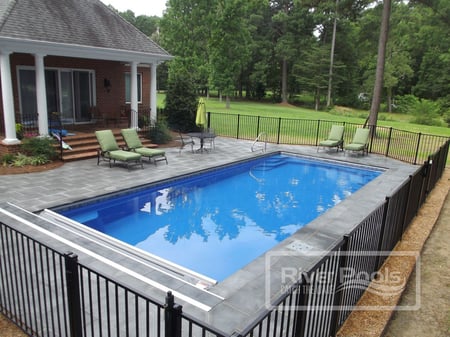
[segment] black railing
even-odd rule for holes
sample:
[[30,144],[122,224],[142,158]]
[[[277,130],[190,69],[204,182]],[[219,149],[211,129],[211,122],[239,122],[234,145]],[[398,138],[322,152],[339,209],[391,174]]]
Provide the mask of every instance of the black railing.
[[[209,127],[214,128],[216,135],[248,140],[254,140],[262,132],[266,133],[268,142],[279,144],[304,145],[317,146],[321,140],[326,138],[332,125],[337,124],[345,126],[344,137],[344,143],[351,142],[356,129],[364,126],[360,124],[322,120],[295,119],[274,117],[269,117],[216,113],[208,112]],[[405,131],[388,127],[378,126],[371,134],[369,146],[369,152],[379,154],[413,164],[423,163],[431,154],[448,141],[448,137]]]
[[[106,276],[100,271],[82,265],[74,254],[63,252],[67,248],[60,243],[51,248],[49,237],[41,233],[31,234],[15,216],[0,223],[0,311],[30,336],[59,336],[63,337],[96,336],[152,336],[156,337],[225,336],[222,332],[184,312],[169,292],[164,303],[150,297],[141,290]],[[429,156],[408,180],[384,200],[333,247],[310,270],[304,270],[297,282],[259,313],[241,332],[233,335],[268,337],[334,336],[364,293],[365,288],[348,286],[338,276],[343,268],[370,275],[377,271],[387,256],[384,252],[392,250],[444,172],[449,146],[448,140]],[[317,130],[328,129],[329,124],[316,121],[304,129],[317,134]],[[278,128],[284,124],[278,120],[271,120]],[[30,224],[32,219],[28,218],[25,223]],[[254,132],[246,132],[247,136]]]

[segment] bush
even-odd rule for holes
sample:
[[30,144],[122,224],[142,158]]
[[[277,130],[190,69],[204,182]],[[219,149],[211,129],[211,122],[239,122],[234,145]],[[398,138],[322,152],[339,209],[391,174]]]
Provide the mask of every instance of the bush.
[[420,103],[420,99],[413,95],[405,95],[403,96],[396,96],[395,100],[396,102],[396,111],[402,113],[409,113],[413,110],[415,105],[419,103]]
[[429,100],[423,99],[413,104],[410,111],[414,116],[413,123],[428,125],[441,126],[442,122],[439,120],[440,116],[440,107],[438,103]]
[[14,159],[15,156],[13,154],[7,153],[9,154],[4,154],[1,158],[1,162],[3,166],[8,165],[12,163]]
[[27,155],[33,157],[43,157],[50,161],[57,158],[58,154],[54,145],[55,143],[54,139],[45,137],[41,138],[28,138],[23,141],[21,145],[21,150]]
[[149,135],[149,137],[153,143],[158,144],[164,144],[168,142],[172,139],[167,123],[166,119],[161,117],[158,120],[154,126],[150,128]]
[[176,71],[171,69],[166,96],[166,100],[165,109],[170,127],[182,131],[190,131],[195,129],[195,116],[197,108],[197,96],[195,86],[191,76],[183,71]]

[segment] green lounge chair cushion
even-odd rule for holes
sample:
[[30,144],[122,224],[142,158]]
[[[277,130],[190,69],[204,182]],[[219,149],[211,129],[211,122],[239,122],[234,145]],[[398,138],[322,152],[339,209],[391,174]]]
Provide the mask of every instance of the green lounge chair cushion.
[[364,144],[357,144],[351,143],[353,144],[347,144],[345,147],[346,150],[355,151],[360,151],[364,149],[366,145]]
[[159,156],[165,156],[165,150],[147,148],[143,146],[135,129],[128,128],[130,129],[121,129],[121,133],[129,149],[145,157],[150,157],[148,158]]
[[320,142],[319,144],[320,146],[329,147],[333,147],[337,146],[342,143],[343,134],[344,130],[344,126],[338,125],[332,125],[330,132],[327,139]]
[[115,160],[127,162],[130,161],[137,161],[142,157],[139,153],[121,150],[117,150],[115,151],[111,151],[104,154],[104,156],[112,159]]
[[322,141],[321,141],[319,145],[321,146],[328,147],[334,147],[339,145],[341,141],[342,140],[324,140]]
[[113,134],[111,130],[102,130],[100,131],[96,131],[95,134],[98,141],[100,145],[101,151],[106,152],[120,150],[115,139]]
[[351,143],[346,145],[345,148],[347,150],[356,151],[360,151],[365,149],[367,145],[370,131],[369,129],[358,128],[355,133],[355,134]]
[[152,157],[159,156],[163,156],[165,155],[165,151],[164,150],[145,148],[147,147],[142,147],[140,148],[135,148],[134,151],[139,154],[145,157]]
[[137,134],[136,130],[132,129],[123,129],[122,128],[121,133],[127,145],[127,147],[131,149],[142,148],[143,146]]

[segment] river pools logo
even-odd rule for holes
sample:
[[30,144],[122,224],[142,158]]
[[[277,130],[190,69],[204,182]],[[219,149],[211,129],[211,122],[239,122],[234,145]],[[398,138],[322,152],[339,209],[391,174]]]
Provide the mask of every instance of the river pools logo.
[[[418,310],[420,306],[420,255],[416,252],[328,252],[312,251],[304,252],[281,251],[267,253],[265,263],[266,278],[265,285],[266,307],[270,309],[289,310]],[[416,293],[415,300],[405,305],[399,305],[398,300],[407,286]],[[414,272],[410,278],[410,271],[405,266],[411,265],[410,261],[415,262]],[[358,304],[363,295],[366,300]]]

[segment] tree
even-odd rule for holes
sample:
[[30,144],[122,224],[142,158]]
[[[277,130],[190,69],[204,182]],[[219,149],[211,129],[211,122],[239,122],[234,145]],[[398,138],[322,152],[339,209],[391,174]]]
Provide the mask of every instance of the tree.
[[229,108],[230,104],[230,97],[234,91],[240,75],[250,58],[250,52],[249,48],[250,42],[250,35],[247,23],[245,19],[247,12],[247,1],[243,0],[218,0],[218,4],[216,11],[215,21],[212,26],[211,37],[209,44],[210,68],[210,82],[218,91],[226,96],[226,107]]
[[182,63],[179,67],[178,59],[176,59],[171,62],[170,67],[167,92],[166,91],[165,109],[168,121],[170,127],[180,131],[190,131],[195,129],[195,117],[197,106],[197,95],[192,75],[184,69],[184,65]]
[[386,51],[386,47],[388,39],[389,27],[389,23],[391,7],[391,0],[384,0],[383,7],[383,12],[381,20],[380,35],[379,40],[377,62],[376,74],[371,107],[369,116],[368,125],[374,130],[377,124],[378,114],[380,104],[383,85]]
[[215,14],[216,0],[168,0],[166,12],[161,20],[160,39],[161,45],[173,55],[177,57],[177,67],[182,67],[186,72],[191,74],[195,83],[196,89],[203,90],[208,87],[208,80],[210,73],[208,44],[211,38],[211,27],[214,21]]

